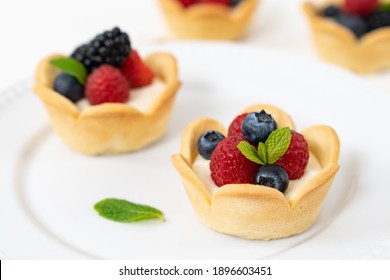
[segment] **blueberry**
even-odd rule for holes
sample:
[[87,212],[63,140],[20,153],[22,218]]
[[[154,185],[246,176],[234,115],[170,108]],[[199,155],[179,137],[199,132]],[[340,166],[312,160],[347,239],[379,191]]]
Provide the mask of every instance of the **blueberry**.
[[230,4],[232,7],[236,7],[242,0],[231,0]]
[[268,164],[261,167],[259,169],[256,173],[254,179],[254,183],[256,184],[274,188],[278,190],[283,193],[287,188],[289,183],[289,179],[287,174],[285,170],[281,167],[277,165],[272,164]]
[[208,131],[201,135],[201,136],[198,140],[197,147],[198,145],[198,151],[200,155],[204,158],[208,160],[210,159],[212,153],[220,141],[225,138],[220,132],[211,130],[213,131]]
[[241,129],[244,136],[249,142],[253,144],[257,144],[260,142],[265,142],[271,132],[277,129],[277,125],[273,117],[269,114],[268,114],[263,110],[260,112],[254,112],[247,115],[243,121]]
[[364,19],[358,16],[350,14],[339,14],[335,19],[338,23],[348,28],[359,38],[363,36],[368,30],[368,27]]
[[332,4],[328,6],[323,10],[323,14],[325,17],[329,17],[332,18],[338,16],[340,12],[338,7],[336,5]]
[[66,73],[60,73],[55,79],[53,85],[53,89],[61,94],[75,103],[84,97],[84,86],[74,77]]

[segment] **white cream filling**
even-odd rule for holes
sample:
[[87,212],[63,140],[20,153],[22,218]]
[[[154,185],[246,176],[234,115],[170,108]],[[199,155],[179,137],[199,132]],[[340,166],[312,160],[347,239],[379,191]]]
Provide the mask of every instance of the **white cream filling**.
[[[309,161],[306,169],[304,175],[300,179],[296,180],[290,180],[289,185],[287,189],[284,194],[287,200],[290,200],[299,192],[301,187],[309,180],[316,176],[322,169],[320,164],[318,160],[314,155],[315,154],[310,153]],[[213,194],[219,188],[213,181],[211,177],[210,172],[209,166],[210,160],[205,160],[202,156],[198,155],[193,164],[192,168],[195,173],[201,180],[205,185],[211,194]]]
[[[144,113],[148,111],[149,109],[154,103],[157,97],[162,93],[166,86],[162,80],[155,78],[151,84],[140,88],[130,89],[130,96],[129,100],[125,103],[131,106]],[[85,98],[76,103],[81,110],[85,109],[91,105],[86,98]]]

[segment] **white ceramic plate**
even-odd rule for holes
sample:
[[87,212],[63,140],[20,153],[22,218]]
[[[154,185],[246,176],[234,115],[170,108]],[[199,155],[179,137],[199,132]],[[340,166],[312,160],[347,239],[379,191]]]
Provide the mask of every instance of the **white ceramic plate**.
[[[157,47],[175,53],[179,63],[180,75],[183,82],[167,133],[160,142],[142,151],[126,155],[93,157],[81,155],[67,148],[52,131],[43,107],[31,91],[32,81],[22,82],[0,95],[0,255],[13,259],[51,258],[56,259],[78,258],[133,259],[253,259],[257,258],[322,259],[390,258],[390,185],[389,181],[390,161],[390,101],[389,96],[356,77],[340,70],[266,49],[219,43],[182,43]],[[245,240],[211,231],[199,222],[194,213],[177,174],[170,161],[170,156],[178,152],[181,133],[186,124],[195,118],[205,116],[216,118],[227,125],[243,108],[256,103],[271,103],[284,109],[293,117],[299,129],[318,123],[331,125],[337,130],[341,141],[340,170],[325,202],[320,216],[315,225],[301,235],[267,242]],[[115,197],[153,206],[162,210],[167,218],[166,223],[157,220],[125,224],[116,223],[102,218],[92,209],[95,202],[107,197]]]

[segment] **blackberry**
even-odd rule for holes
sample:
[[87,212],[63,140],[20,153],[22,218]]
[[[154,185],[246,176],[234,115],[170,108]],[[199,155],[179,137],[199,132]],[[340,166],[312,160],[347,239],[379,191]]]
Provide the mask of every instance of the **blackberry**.
[[366,21],[368,28],[369,32],[370,31],[383,27],[390,26],[390,11],[378,11],[371,13],[366,17]]
[[120,30],[117,26],[110,31],[106,31],[103,33],[98,35],[91,41],[87,44],[82,45],[77,48],[70,56],[75,59],[84,64],[87,69],[88,73],[90,73],[103,64],[109,64],[116,67],[121,67],[127,57],[131,51],[131,43],[128,35]]

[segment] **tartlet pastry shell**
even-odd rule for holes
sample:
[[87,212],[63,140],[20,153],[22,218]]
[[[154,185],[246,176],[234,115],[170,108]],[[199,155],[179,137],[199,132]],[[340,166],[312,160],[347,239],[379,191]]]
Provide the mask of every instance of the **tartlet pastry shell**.
[[178,37],[188,39],[209,39],[236,40],[241,38],[244,34],[250,22],[258,2],[258,0],[247,0],[243,1],[235,8],[226,7],[222,5],[209,4],[205,3],[201,4],[196,4],[186,8],[181,5],[178,0],[159,0],[161,7],[167,23],[170,28]]
[[[390,27],[381,28],[370,32],[366,34],[361,38],[357,39],[353,32],[332,20],[323,17],[319,12],[324,5],[316,6],[311,3],[304,3],[303,9],[310,24],[312,36],[319,56],[325,60],[359,73],[368,73],[373,72],[390,67]],[[339,3],[341,1],[327,1],[324,3]]]
[[166,86],[164,90],[147,112],[141,112],[128,104],[116,103],[107,103],[91,106],[82,110],[75,104],[52,89],[52,83],[59,71],[49,64],[49,60],[62,55],[52,55],[44,59],[39,63],[36,73],[36,82],[34,90],[45,106],[50,118],[53,129],[68,146],[79,152],[90,155],[123,153],[137,150],[147,146],[161,137],[166,129],[179,85],[176,59],[168,53],[154,53],[145,58],[145,63],[155,71],[156,76],[164,82]]
[[[222,186],[212,195],[204,184],[192,169],[192,165],[198,154],[196,144],[200,135],[208,130],[218,130],[226,134],[226,130],[218,121],[206,118],[193,121],[185,130],[182,137],[180,153],[172,156],[173,163],[180,175],[184,186],[194,209],[201,221],[209,227],[219,232],[237,236],[248,239],[258,239],[267,240],[285,237],[303,232],[315,222],[319,214],[322,204],[338,170],[339,142],[337,135],[333,129],[327,126],[317,125],[306,129],[302,132],[309,145],[310,150],[320,162],[322,169],[320,173],[300,187],[299,191],[289,202],[282,193],[272,188],[249,184],[232,184]],[[280,109],[269,105],[257,105],[246,109],[245,112],[256,111],[263,109],[272,114],[280,127],[288,126],[293,130],[295,127],[290,117]]]

